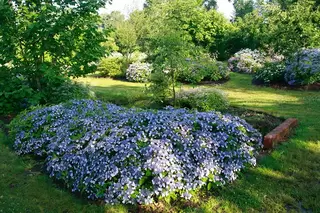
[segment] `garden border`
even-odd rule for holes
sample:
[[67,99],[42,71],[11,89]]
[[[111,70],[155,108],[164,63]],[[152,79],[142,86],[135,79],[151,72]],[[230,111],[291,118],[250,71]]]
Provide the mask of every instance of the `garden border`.
[[293,128],[297,127],[298,125],[298,120],[295,118],[291,118],[287,119],[282,123],[266,135],[265,134],[263,142],[264,148],[265,149],[271,149],[273,148],[275,144],[282,142],[289,136]]

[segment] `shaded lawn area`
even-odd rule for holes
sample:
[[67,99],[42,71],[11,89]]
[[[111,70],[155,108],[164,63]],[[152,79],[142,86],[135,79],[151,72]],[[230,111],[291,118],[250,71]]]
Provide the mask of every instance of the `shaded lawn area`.
[[[258,87],[251,85],[251,76],[232,73],[230,81],[222,85],[214,86],[227,92],[232,105],[261,111],[283,117],[297,117],[300,123],[295,133],[289,141],[280,145],[269,155],[265,156],[260,159],[256,168],[249,169],[241,174],[237,181],[227,186],[213,189],[209,192],[202,191],[192,202],[177,202],[169,204],[161,203],[156,205],[135,207],[131,206],[99,206],[77,196],[58,186],[45,174],[38,172],[36,160],[26,157],[17,157],[7,143],[3,133],[0,134],[0,212],[41,212],[144,212],[148,211],[157,212],[320,212],[320,92],[279,90],[263,87]],[[79,80],[90,82],[99,99],[127,106],[145,106],[149,104],[149,97],[144,92],[144,84],[139,84],[117,81],[109,79],[93,79],[89,78]]]

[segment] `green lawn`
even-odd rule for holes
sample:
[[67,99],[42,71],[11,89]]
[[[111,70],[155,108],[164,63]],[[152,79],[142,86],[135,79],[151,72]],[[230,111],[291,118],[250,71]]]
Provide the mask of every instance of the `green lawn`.
[[[16,156],[8,144],[4,134],[0,134],[0,212],[125,212],[129,211],[138,212],[152,211],[157,212],[320,212],[320,92],[277,90],[270,88],[252,86],[250,75],[244,75],[232,73],[230,81],[225,84],[215,86],[227,92],[232,105],[266,112],[277,116],[298,118],[300,124],[295,133],[289,141],[280,145],[270,154],[260,159],[257,167],[248,170],[242,173],[236,182],[224,187],[214,189],[210,192],[202,192],[191,202],[184,202],[180,201],[169,204],[160,203],[155,205],[138,207],[128,206],[99,206],[75,195],[55,183],[45,174],[40,173],[35,168],[39,167],[36,160],[28,157],[22,157]],[[144,93],[144,84],[129,83],[107,79],[98,79],[88,78],[80,80],[91,84],[99,99],[127,106],[137,106],[142,107],[150,104],[148,95]]]

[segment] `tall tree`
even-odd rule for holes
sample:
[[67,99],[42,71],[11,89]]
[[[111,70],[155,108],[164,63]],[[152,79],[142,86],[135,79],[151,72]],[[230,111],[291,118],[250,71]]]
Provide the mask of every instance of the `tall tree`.
[[119,11],[113,11],[109,14],[102,14],[101,16],[103,25],[106,27],[113,27],[115,28],[120,25],[125,21],[125,16]]
[[255,4],[254,0],[234,0],[233,3],[235,10],[235,19],[239,17],[243,18],[246,14],[250,13],[254,10],[255,6]]

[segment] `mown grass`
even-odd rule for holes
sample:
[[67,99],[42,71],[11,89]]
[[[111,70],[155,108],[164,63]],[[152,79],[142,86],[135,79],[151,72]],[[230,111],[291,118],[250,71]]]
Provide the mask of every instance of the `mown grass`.
[[[256,168],[249,169],[241,174],[237,181],[227,186],[213,189],[209,192],[202,191],[190,202],[179,201],[172,203],[161,203],[150,206],[106,206],[93,204],[83,198],[79,198],[60,186],[56,185],[48,176],[34,169],[38,164],[37,160],[27,157],[19,157],[14,154],[3,133],[0,134],[0,212],[112,212],[144,212],[148,211],[159,212],[320,212],[320,92],[279,90],[263,87],[258,87],[251,85],[251,77],[247,75],[236,74],[232,73],[230,81],[225,84],[216,86],[226,92],[233,106],[238,106],[265,112],[278,116],[287,117],[296,117],[299,121],[299,125],[294,134],[287,142],[277,146],[273,152],[261,158]],[[105,79],[97,79],[90,78],[79,80],[90,82],[99,99],[129,106],[145,106],[149,104],[149,96],[144,93],[144,84],[137,84]]]

